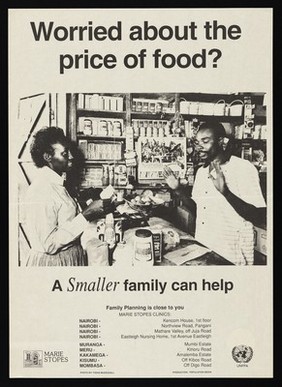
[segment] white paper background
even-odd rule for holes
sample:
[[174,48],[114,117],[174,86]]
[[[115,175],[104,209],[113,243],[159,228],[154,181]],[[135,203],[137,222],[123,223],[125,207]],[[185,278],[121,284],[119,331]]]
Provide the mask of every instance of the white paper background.
[[[252,376],[263,377],[272,375],[272,218],[271,138],[272,122],[272,9],[145,9],[133,10],[49,9],[9,10],[9,83],[10,187],[10,286],[11,316],[11,377],[86,377],[78,372],[78,318],[101,318],[109,355],[107,370],[115,372],[111,377],[134,376],[192,376],[205,376],[205,374],[172,374],[171,369],[181,369],[174,353],[183,349],[180,341],[166,340],[137,342],[119,340],[119,329],[129,332],[148,330],[148,324],[159,325],[160,318],[131,318],[117,317],[116,312],[105,312],[105,305],[147,305],[185,305],[185,311],[171,316],[175,318],[213,318],[213,364],[211,376],[224,376],[233,377]],[[17,266],[17,181],[13,172],[16,167],[17,111],[19,98],[43,92],[93,92],[245,92],[267,92],[268,161],[268,266],[246,267],[154,267],[142,273],[130,268],[119,272],[112,267],[104,268],[81,267],[21,268]],[[174,281],[196,281],[200,284],[203,278],[210,281],[218,281],[222,278],[234,282],[234,289],[228,295],[221,292],[172,292],[168,288],[162,296],[155,292],[129,294],[124,292],[121,285],[116,292],[82,293],[50,292],[56,278],[65,284],[71,275],[82,281],[96,280],[99,276],[122,282],[125,278],[140,281],[156,278],[169,284]],[[61,25],[86,25],[89,20],[95,25],[112,26],[118,20],[122,20],[123,42],[56,42],[34,42],[29,21],[39,22],[44,20]],[[163,53],[194,53],[203,49],[218,48],[223,51],[217,68],[195,69],[154,69],[149,56],[157,48],[161,48]],[[172,41],[132,42],[127,37],[130,26],[141,23],[144,19],[155,25],[185,25],[194,20],[198,26],[198,41]],[[92,53],[114,53],[118,58],[118,66],[112,70],[67,70],[64,75],[59,75],[59,55],[63,53],[80,54],[87,48]],[[70,358],[68,363],[46,364],[41,368],[23,368],[23,353],[25,349],[62,350]],[[205,40],[200,26],[207,20],[215,20],[224,25],[239,24],[243,34],[239,40],[213,41]],[[238,368],[231,355],[232,347],[242,344],[251,345],[255,355],[247,368]],[[128,53],[138,53],[141,48],[147,48],[146,68],[130,70],[123,67],[121,58]]]

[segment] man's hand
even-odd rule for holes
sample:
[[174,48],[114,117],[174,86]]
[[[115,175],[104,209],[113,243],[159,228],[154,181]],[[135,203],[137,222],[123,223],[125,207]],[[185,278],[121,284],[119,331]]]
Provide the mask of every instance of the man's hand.
[[174,190],[178,189],[180,185],[179,180],[175,175],[173,171],[172,171],[170,167],[166,166],[164,168],[163,175],[165,179],[166,182],[170,188]]
[[220,193],[224,195],[228,192],[228,188],[226,184],[225,178],[219,163],[218,161],[215,161],[211,163],[214,168],[216,173],[216,177],[214,178],[211,174],[209,175],[212,180],[215,187]]

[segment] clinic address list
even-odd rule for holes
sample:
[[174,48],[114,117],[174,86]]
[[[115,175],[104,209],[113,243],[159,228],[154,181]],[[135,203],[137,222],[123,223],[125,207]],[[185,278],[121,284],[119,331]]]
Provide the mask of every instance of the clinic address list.
[[[139,341],[162,340],[171,340],[179,342],[179,347],[172,355],[176,357],[178,365],[180,369],[200,370],[201,369],[211,369],[212,365],[212,320],[209,318],[172,318],[164,317],[157,320],[155,327],[150,326],[150,330],[140,331],[141,327],[134,333],[120,333],[120,339],[124,342],[131,340]],[[101,320],[96,317],[91,319],[79,319],[79,365],[80,369],[99,369],[102,371],[107,369],[107,359],[109,355],[103,338]],[[124,313],[119,313],[119,317],[137,317],[136,310],[134,314],[130,312]],[[150,317],[148,312],[147,317]]]

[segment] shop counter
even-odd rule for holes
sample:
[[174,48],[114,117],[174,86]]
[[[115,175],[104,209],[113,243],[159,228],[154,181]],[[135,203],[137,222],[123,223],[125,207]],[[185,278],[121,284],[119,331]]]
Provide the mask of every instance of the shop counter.
[[[104,265],[109,264],[117,267],[122,263],[123,266],[131,266],[134,255],[134,238],[136,230],[142,228],[141,226],[128,229],[124,231],[123,240],[127,243],[123,253],[119,254],[115,253],[115,250],[107,256],[107,252],[104,244],[98,239],[97,230],[97,222],[95,221],[90,225],[88,230],[83,234],[81,242],[89,257],[88,258],[89,265]],[[186,247],[192,245],[203,246],[196,241],[194,237],[174,226],[170,221],[157,217],[153,217],[149,219],[147,228],[149,228],[152,232],[155,230],[172,230],[180,237],[180,241],[184,241]],[[204,253],[195,258],[182,263],[181,266],[219,265],[234,265],[231,262],[212,251],[205,251]],[[155,266],[175,266],[176,264],[173,260],[167,259],[168,252],[166,250],[162,252],[162,258],[161,262],[155,264]],[[175,246],[170,246],[168,250],[172,253],[174,250],[176,257],[178,254],[177,250],[181,247],[179,243]]]

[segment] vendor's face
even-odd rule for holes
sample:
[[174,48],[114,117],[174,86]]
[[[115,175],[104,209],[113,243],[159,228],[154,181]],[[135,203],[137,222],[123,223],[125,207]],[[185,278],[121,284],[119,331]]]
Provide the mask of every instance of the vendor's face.
[[69,163],[71,156],[67,147],[59,143],[57,143],[52,145],[53,150],[53,154],[51,155],[50,162],[50,167],[56,172],[61,175],[62,173],[67,171]]
[[212,161],[216,158],[219,153],[220,149],[218,140],[215,137],[212,129],[205,129],[199,130],[194,141],[195,147],[196,150],[200,157],[206,164]]

